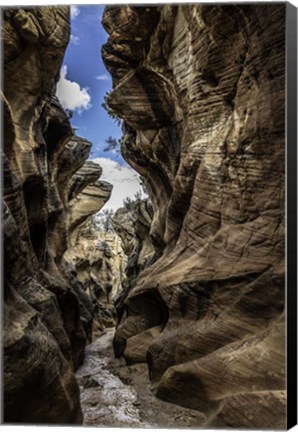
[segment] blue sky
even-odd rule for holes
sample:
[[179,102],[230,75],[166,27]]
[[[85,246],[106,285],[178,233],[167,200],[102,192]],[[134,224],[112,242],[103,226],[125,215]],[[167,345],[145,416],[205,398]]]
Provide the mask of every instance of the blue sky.
[[[116,160],[120,163],[123,163],[121,156],[117,156],[113,153],[102,152],[105,145],[105,139],[111,136],[119,139],[121,135],[120,127],[108,116],[106,112],[101,106],[105,93],[111,89],[112,85],[111,78],[104,65],[101,56],[100,50],[102,45],[106,42],[108,35],[101,24],[102,14],[104,9],[104,5],[99,5],[81,6],[72,6],[71,29],[71,38],[65,56],[63,64],[62,74],[67,81],[79,84],[80,88],[76,93],[69,87],[69,105],[64,104],[65,107],[69,107],[73,112],[73,117],[71,121],[73,127],[77,128],[77,134],[86,138],[91,141],[93,145],[91,157],[104,157],[108,156]],[[73,110],[77,103],[78,108]]]
[[120,155],[113,152],[103,152],[106,145],[104,140],[111,136],[117,139],[121,137],[121,129],[114,120],[110,118],[101,106],[104,96],[112,87],[111,77],[105,68],[101,56],[101,47],[106,41],[108,36],[101,23],[104,6],[99,5],[79,6],[71,6],[71,38],[65,54],[56,93],[64,108],[73,111],[71,123],[77,134],[87,139],[93,144],[89,158],[102,166],[103,172],[101,179],[113,183],[113,191],[110,199],[103,208],[111,208],[115,210],[122,206],[123,200],[128,196],[133,198],[136,192],[141,190],[139,176],[123,159]]

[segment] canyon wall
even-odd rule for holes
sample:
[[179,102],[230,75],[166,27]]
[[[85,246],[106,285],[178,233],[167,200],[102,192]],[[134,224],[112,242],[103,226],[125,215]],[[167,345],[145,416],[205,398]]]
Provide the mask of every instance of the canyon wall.
[[285,333],[284,310],[285,284],[284,241],[285,129],[284,118],[285,90],[285,4],[223,5],[193,5],[163,5],[156,7],[106,7],[102,22],[110,37],[102,49],[103,60],[113,79],[113,89],[107,100],[111,111],[123,120],[122,154],[131,166],[141,174],[148,191],[153,210],[148,239],[155,251],[154,258],[137,277],[127,294],[114,342],[115,354],[124,356],[128,362],[147,362],[153,390],[159,398],[204,412],[206,425],[221,424],[229,427],[281,429],[285,427],[286,394],[285,389]]
[[112,186],[98,180],[102,169],[97,165],[86,161],[92,144],[82,138],[75,136],[66,114],[55,96],[55,88],[70,32],[69,7],[62,7],[3,9],[3,25],[2,29],[4,66],[2,103],[3,111],[3,199],[4,283],[4,330],[3,334],[4,422],[76,424],[82,423],[82,418],[78,386],[74,377],[74,371],[83,361],[86,342],[91,340],[94,305],[77,276],[74,262],[65,258],[71,236],[88,217],[99,210],[110,196]]
[[[135,285],[139,274],[143,269],[156,259],[154,248],[149,238],[150,227],[152,220],[152,207],[148,199],[132,201],[129,206],[118,209],[113,217],[112,222],[113,228],[121,240],[122,248],[127,257],[127,261],[125,269],[125,277],[122,283],[122,288],[119,292],[118,296],[115,298],[114,303],[116,309],[118,322],[123,321],[127,318],[125,303],[126,298]],[[125,335],[122,335],[121,328],[119,325],[114,339],[113,344],[116,357],[120,357],[123,353],[123,349],[125,344]],[[139,348],[137,354],[140,355]]]
[[113,304],[115,300],[121,291],[125,278],[125,273],[126,257],[122,249],[120,238],[113,232],[106,232],[96,223],[96,219],[89,219],[71,234],[69,247],[66,253],[67,260],[73,263],[78,280],[82,283],[85,292],[87,293],[94,305],[94,329],[103,330],[107,327],[114,327],[117,321],[116,310]]

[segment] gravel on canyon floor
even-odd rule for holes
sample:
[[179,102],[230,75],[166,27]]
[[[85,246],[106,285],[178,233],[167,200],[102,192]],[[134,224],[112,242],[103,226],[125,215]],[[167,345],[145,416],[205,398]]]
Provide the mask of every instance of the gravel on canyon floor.
[[124,359],[115,359],[112,344],[114,330],[110,329],[97,336],[94,340],[86,349],[85,361],[76,374],[80,386],[81,400],[85,426],[116,427],[166,428],[201,428],[204,421],[203,415],[197,411],[180,407],[157,399],[150,390],[150,383],[146,364],[127,366]]

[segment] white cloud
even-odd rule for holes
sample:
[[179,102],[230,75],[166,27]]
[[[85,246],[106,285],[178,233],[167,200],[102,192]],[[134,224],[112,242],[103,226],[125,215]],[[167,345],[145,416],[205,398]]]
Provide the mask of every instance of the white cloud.
[[[142,190],[140,183],[139,174],[130,167],[128,166],[121,166],[118,162],[113,160],[109,158],[96,158],[91,160],[100,164],[103,170],[100,180],[105,180],[113,185],[113,189],[112,194],[108,202],[105,204],[104,209],[109,208],[113,209],[115,211],[119,208],[123,206],[123,200],[127,197],[134,198],[135,193]],[[145,198],[143,191],[141,195]]]
[[71,81],[66,78],[67,72],[67,67],[65,64],[61,69],[60,78],[57,84],[56,94],[61,103],[64,109],[68,109],[73,111],[77,110],[79,114],[84,110],[90,109],[91,105],[91,97],[89,93],[87,88],[81,88],[79,84],[75,82]]
[[77,45],[79,44],[79,40],[80,40],[78,36],[72,35],[70,37],[70,43],[74,43],[72,44]]
[[71,18],[74,19],[80,14],[80,10],[78,6],[72,5],[71,4],[70,9]]
[[100,75],[95,77],[96,80],[106,81],[110,80],[110,77],[106,74],[102,74]]

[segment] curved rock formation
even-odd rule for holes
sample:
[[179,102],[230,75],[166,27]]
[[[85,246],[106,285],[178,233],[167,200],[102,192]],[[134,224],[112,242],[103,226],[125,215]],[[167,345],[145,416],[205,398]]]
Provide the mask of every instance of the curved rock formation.
[[[68,117],[55,96],[55,86],[69,37],[69,7],[42,7],[38,8],[3,9],[3,43],[4,65],[3,109],[4,113],[3,166],[4,304],[4,422],[78,424],[82,422],[78,387],[73,372],[83,361],[86,341],[91,338],[94,307],[68,262],[64,258],[68,245],[70,233],[79,223],[101,207],[108,198],[111,186],[96,181],[101,173],[100,167],[93,169],[88,179],[80,177],[82,167],[89,154],[91,143],[74,135]],[[92,201],[82,216],[77,201],[90,195],[89,190],[93,193]]]
[[102,23],[110,36],[102,51],[104,61],[113,78],[113,90],[108,98],[109,109],[124,120],[122,152],[125,158],[144,178],[153,208],[153,215],[149,236],[159,258],[139,274],[135,286],[126,298],[124,314],[115,337],[116,355],[124,354],[130,361],[147,361],[157,397],[203,412],[208,426],[215,419],[230,427],[285,428],[284,287],[284,198],[285,168],[284,164],[285,4],[215,6],[194,4],[182,6],[164,5],[157,7],[106,7]]
[[94,318],[96,322],[95,326],[102,330],[106,327],[116,326],[116,313],[113,302],[121,290],[124,279],[126,259],[120,243],[120,239],[115,233],[102,231],[96,222],[96,219],[89,219],[77,228],[71,236],[70,243],[65,259],[73,264],[78,279],[82,285],[84,290],[91,299],[95,309]]
[[126,273],[131,285],[134,285],[134,281],[139,273],[153,258],[155,252],[152,244],[149,239],[149,233],[152,220],[152,208],[148,200],[136,200],[131,203],[132,208],[119,208],[113,217],[112,224],[115,231],[121,239],[123,249],[125,253],[129,258],[126,268]]
[[[154,248],[149,238],[149,233],[152,220],[152,207],[148,200],[134,200],[129,206],[118,209],[113,217],[112,224],[115,231],[121,239],[123,249],[128,258],[125,270],[126,276],[122,285],[122,289],[115,300],[115,306],[117,311],[118,321],[124,321],[124,334],[122,334],[122,324],[118,325],[116,334],[113,342],[115,355],[118,357],[122,355],[126,337],[126,325],[125,321],[126,313],[125,301],[129,293],[135,285],[139,274],[147,265],[156,259]],[[135,353],[138,359],[145,361],[146,351],[140,349],[141,342],[139,342],[137,348],[137,353]],[[134,353],[130,352],[126,349],[125,356],[127,362],[133,362]],[[139,356],[142,351],[142,358]]]

